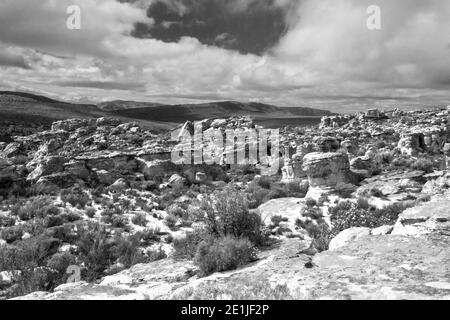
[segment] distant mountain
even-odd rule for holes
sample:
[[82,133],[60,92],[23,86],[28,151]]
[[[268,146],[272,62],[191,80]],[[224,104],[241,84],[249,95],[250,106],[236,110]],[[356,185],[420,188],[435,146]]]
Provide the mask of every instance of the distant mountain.
[[[136,107],[139,105],[134,103],[132,109],[128,103],[121,108],[116,102],[114,105],[114,113],[126,117],[167,122],[183,122],[187,120],[193,121],[208,118],[227,118],[233,116],[240,116],[249,115],[256,119],[303,117],[319,117],[332,114],[329,111],[302,107],[279,107],[271,105],[259,103],[244,103],[232,101],[226,101],[222,102],[215,102],[199,104],[171,105],[143,104],[143,107]],[[103,108],[105,108],[108,104],[103,104]]]
[[201,104],[167,105],[156,103],[125,101],[120,100],[102,103],[98,105],[90,104],[77,104],[57,101],[46,97],[22,92],[0,91],[0,123],[6,121],[20,123],[29,123],[43,125],[50,125],[53,121],[74,118],[89,118],[112,117],[127,121],[135,121],[150,129],[159,130],[169,129],[188,120],[194,121],[210,118],[227,118],[233,116],[252,116],[255,120],[274,119],[288,119],[306,117],[319,117],[332,114],[328,111],[301,107],[280,107],[258,103],[245,103],[230,101],[205,103]]
[[6,91],[0,91],[0,103],[3,102],[13,101],[22,102],[29,102],[33,101],[37,102],[54,103],[58,102],[58,101],[51,99],[47,97],[33,94],[29,93],[20,92]]
[[132,121],[137,121],[144,127],[156,130],[164,130],[169,129],[176,125],[175,123],[162,123],[155,121],[140,119],[132,119],[107,111],[101,109],[95,105],[91,104],[77,104],[57,101],[46,97],[20,92],[0,91],[0,125],[7,123],[17,123],[23,125],[39,125],[50,126],[53,121],[75,118],[82,118],[86,119],[104,117],[112,117],[120,119],[127,122]]
[[116,100],[114,101],[106,102],[98,104],[97,105],[101,110],[108,111],[114,111],[131,109],[144,108],[155,107],[164,106],[163,104],[155,103],[140,102],[132,101]]

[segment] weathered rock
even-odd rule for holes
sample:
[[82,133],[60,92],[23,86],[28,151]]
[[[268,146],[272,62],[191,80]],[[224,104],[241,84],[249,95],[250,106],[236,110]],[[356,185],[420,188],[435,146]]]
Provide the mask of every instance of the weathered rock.
[[398,148],[399,148],[402,154],[411,156],[415,155],[420,152],[423,152],[426,147],[424,140],[424,137],[422,133],[408,133],[410,134],[405,134],[401,139],[398,144]]
[[195,177],[195,181],[198,183],[203,183],[207,181],[207,175],[205,173],[201,172],[196,172]]
[[304,199],[298,198],[283,198],[279,199],[274,199],[267,202],[261,205],[257,209],[261,216],[262,222],[266,225],[270,225],[272,216],[280,216],[286,218],[288,218],[293,230],[297,219],[301,218],[301,212],[307,207],[304,203]]
[[450,200],[442,200],[440,201],[431,201],[416,207],[410,208],[401,213],[392,233],[396,235],[411,235],[438,234],[450,235]]
[[354,227],[355,228],[350,228],[345,230],[341,232],[329,242],[329,250],[335,250],[344,247],[350,243],[360,238],[368,236],[372,233],[370,228]]
[[195,269],[190,262],[167,259],[147,264],[141,264],[104,279],[100,284],[79,283],[63,287],[52,293],[36,293],[15,299],[20,300],[31,299],[60,300],[151,299],[212,300],[233,299],[267,300],[272,299],[293,299],[374,300],[385,299],[392,300],[441,299],[445,300],[450,298],[448,275],[450,271],[450,237],[409,237],[386,235],[388,236],[369,236],[358,239],[339,249],[323,252],[315,256],[311,262],[309,256],[299,254],[299,239],[287,239],[272,249],[261,252],[259,261],[237,270],[215,274],[202,278],[195,277]]
[[350,167],[348,157],[345,153],[308,153],[303,160],[303,169],[307,174],[310,186],[307,196],[315,199],[319,198],[322,194],[334,191],[338,188],[347,188],[351,186],[355,179],[355,178],[349,169]]
[[377,236],[390,234],[392,231],[394,227],[389,225],[384,225],[386,226],[380,226],[382,227],[375,228],[371,230],[371,235]]
[[48,157],[43,159],[34,170],[34,171],[29,174],[27,178],[28,181],[36,181],[40,178],[44,176],[56,173],[61,173],[64,169],[64,163],[68,160],[64,158],[59,156],[50,156]]
[[173,174],[169,179],[167,183],[167,186],[174,188],[179,188],[185,185],[187,180],[178,174]]
[[342,153],[310,153],[305,156],[303,160],[303,169],[308,175],[310,186],[315,187],[334,187],[340,183],[346,183],[350,182],[349,175],[349,169],[350,167],[348,157]]
[[68,119],[70,120],[57,121],[52,124],[52,126],[51,130],[53,131],[57,131],[61,130],[66,131],[75,131],[76,129],[85,127],[92,126],[96,123],[96,120],[80,119]]
[[73,160],[63,165],[65,166],[64,167],[64,171],[70,174],[71,176],[85,180],[90,176],[90,171],[86,168],[85,163],[84,161],[77,160]]

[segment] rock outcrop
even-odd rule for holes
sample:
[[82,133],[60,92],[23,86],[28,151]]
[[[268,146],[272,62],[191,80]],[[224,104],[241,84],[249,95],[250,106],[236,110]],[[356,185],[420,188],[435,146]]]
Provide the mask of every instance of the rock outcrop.
[[351,186],[354,179],[353,175],[350,170],[350,166],[348,156],[343,153],[309,153],[304,158],[302,167],[308,176],[310,188],[307,196],[314,198],[320,197],[322,193],[336,190],[336,188],[343,188]]

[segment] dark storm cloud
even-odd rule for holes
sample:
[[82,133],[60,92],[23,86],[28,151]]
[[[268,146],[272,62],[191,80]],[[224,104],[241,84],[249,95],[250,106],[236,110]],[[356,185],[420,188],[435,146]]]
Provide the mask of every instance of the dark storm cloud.
[[[204,44],[217,46],[222,48],[236,50],[244,54],[248,53],[261,54],[276,45],[287,29],[286,17],[287,3],[293,6],[296,1],[254,0],[155,0],[148,6],[147,15],[155,21],[153,25],[137,24],[133,35],[140,38],[150,37],[169,42],[178,42],[181,37],[187,36],[196,38]],[[134,2],[133,0],[127,2]]]

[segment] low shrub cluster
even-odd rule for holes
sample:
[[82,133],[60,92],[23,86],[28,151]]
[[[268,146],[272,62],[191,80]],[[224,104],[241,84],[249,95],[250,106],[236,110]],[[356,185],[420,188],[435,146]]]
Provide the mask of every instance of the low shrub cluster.
[[176,250],[176,256],[184,258],[194,258],[194,262],[199,266],[201,275],[206,275],[216,272],[234,269],[252,261],[255,259],[255,247],[259,245],[264,245],[266,239],[262,230],[262,223],[259,214],[249,212],[248,202],[244,195],[237,188],[230,186],[221,191],[216,192],[211,195],[204,198],[197,213],[197,221],[202,222],[205,228],[202,232],[188,234],[186,238],[181,240],[174,239],[174,246]]

